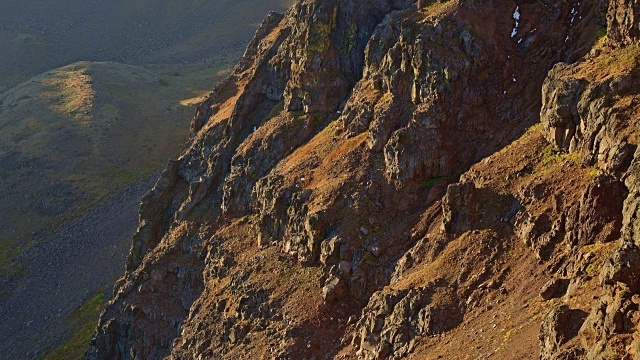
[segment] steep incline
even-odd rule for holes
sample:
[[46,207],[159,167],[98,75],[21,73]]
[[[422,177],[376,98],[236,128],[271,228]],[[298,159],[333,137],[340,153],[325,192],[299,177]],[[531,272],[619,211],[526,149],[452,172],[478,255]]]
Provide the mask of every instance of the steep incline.
[[[3,359],[25,359],[40,358],[80,331],[68,316],[99,291],[101,301],[107,285],[118,279],[129,248],[130,239],[136,224],[135,216],[139,199],[152,185],[151,178],[127,187],[91,210],[89,214],[62,228],[51,241],[39,244],[22,253],[20,260],[29,259],[31,263],[22,270],[21,279],[3,284],[3,290],[7,291],[0,306],[0,350]],[[87,340],[79,346],[87,346]]]
[[[559,351],[595,357],[610,348],[595,309],[586,331],[579,329],[592,303],[594,276],[620,236],[637,237],[637,198],[634,173],[635,130],[628,119],[636,118],[634,97],[615,97],[635,93],[637,6],[633,1],[534,1],[518,4],[508,0],[428,1],[374,1],[300,0],[284,15],[270,14],[232,75],[201,105],[193,121],[191,145],[178,160],[171,162],[142,204],[140,226],[134,240],[125,276],[118,282],[115,297],[104,312],[87,358],[369,358],[483,358],[498,353],[507,358],[551,357]],[[551,275],[561,277],[546,286],[544,299],[552,299],[567,285],[573,294],[562,305],[559,300],[539,301],[537,291]],[[629,275],[615,258],[602,274],[605,284]],[[618,123],[605,114],[613,102],[627,105]],[[609,5],[607,45],[596,44]],[[474,343],[464,354],[452,355],[470,338]],[[547,144],[546,136],[562,149],[568,143],[569,155]],[[594,78],[576,79],[586,65]],[[544,320],[538,345],[539,320],[551,308],[555,309]],[[631,300],[617,307],[627,315],[633,306]],[[612,349],[622,349],[633,340],[628,336]],[[587,341],[578,348],[578,329]],[[604,299],[600,308],[621,302]],[[602,71],[584,64],[604,64]],[[628,299],[636,289],[633,276]],[[525,131],[541,119],[544,125]]]

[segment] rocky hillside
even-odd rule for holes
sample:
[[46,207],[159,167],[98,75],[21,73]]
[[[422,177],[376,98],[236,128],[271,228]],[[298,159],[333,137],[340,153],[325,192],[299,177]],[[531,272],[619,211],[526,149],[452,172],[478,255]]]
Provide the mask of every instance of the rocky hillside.
[[152,191],[142,199],[140,222],[123,275],[93,337],[86,359],[216,358],[337,359],[431,358],[456,359],[601,359],[640,358],[640,293],[640,205],[638,132],[640,55],[640,5],[636,0],[514,1],[500,0],[374,0],[370,1],[300,0],[284,15],[272,13],[261,26],[236,69],[199,108],[192,122],[190,146],[165,169]]

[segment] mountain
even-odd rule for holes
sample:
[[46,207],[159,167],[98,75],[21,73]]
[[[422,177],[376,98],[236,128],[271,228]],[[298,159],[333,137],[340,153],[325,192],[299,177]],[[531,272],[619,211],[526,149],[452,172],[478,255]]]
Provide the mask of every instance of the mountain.
[[101,0],[69,0],[53,2],[45,2],[37,0],[6,0],[0,3],[0,54],[0,93],[43,72],[79,61],[105,61],[131,64],[168,63],[173,64],[199,62],[203,60],[230,55],[236,61],[236,55],[242,51],[265,14],[271,10],[283,8],[290,1],[222,0],[211,1],[195,0],[182,1],[164,0],[153,2],[145,0],[115,1]]
[[636,0],[529,1],[485,0],[436,1],[386,0],[298,0],[285,15],[270,13],[230,76],[199,106],[191,125],[190,142],[178,159],[170,162],[141,204],[140,223],[128,258],[126,271],[101,317],[85,359],[186,359],[199,358],[352,359],[421,358],[468,359],[500,358],[581,359],[640,358],[639,307],[640,280],[638,151],[640,8]]
[[69,0],[53,2],[8,0],[0,2],[0,199],[0,354],[0,358],[40,358],[46,355],[50,359],[79,358],[85,350],[98,316],[115,281],[122,272],[132,236],[137,226],[137,210],[140,197],[151,189],[152,181],[170,158],[184,147],[189,135],[189,119],[196,107],[229,72],[262,19],[271,10],[285,10],[288,1],[162,1],[152,4],[146,1],[83,1]]
[[[106,195],[138,179],[150,176],[160,168],[171,155],[179,151],[189,134],[184,119],[193,111],[188,100],[206,94],[206,87],[220,80],[224,75],[216,75],[213,67],[200,65],[200,70],[183,68],[183,75],[177,74],[172,66],[165,70],[110,63],[83,62],[56,69],[38,76],[0,95],[0,176],[3,180],[0,189],[4,198],[0,208],[5,217],[0,233],[4,246],[11,241],[20,241],[27,233],[44,231],[62,221],[71,219],[78,209],[100,202]],[[189,88],[195,83],[200,83],[200,89]],[[219,64],[220,72],[225,68]]]

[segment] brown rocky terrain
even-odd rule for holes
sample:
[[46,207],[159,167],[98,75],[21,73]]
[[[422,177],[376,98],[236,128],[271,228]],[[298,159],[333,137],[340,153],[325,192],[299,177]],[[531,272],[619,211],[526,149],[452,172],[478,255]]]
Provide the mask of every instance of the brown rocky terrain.
[[166,169],[142,201],[139,226],[127,262],[127,268],[102,316],[85,359],[224,359],[247,358],[302,359],[486,359],[640,359],[640,257],[638,116],[640,112],[640,4],[635,0],[530,1],[484,0],[433,1],[387,0],[357,1],[300,0],[284,15],[272,13],[261,26],[236,69],[198,109],[192,122],[190,145]]
[[189,135],[189,116],[216,84],[228,75],[263,18],[272,10],[285,10],[290,4],[289,0],[203,1],[162,0],[151,4],[147,1],[68,0],[49,2],[34,0],[5,0],[0,5],[0,359],[76,359],[82,356],[113,285],[123,270],[131,236],[137,228],[137,212],[140,196],[150,190],[159,171],[184,147]]

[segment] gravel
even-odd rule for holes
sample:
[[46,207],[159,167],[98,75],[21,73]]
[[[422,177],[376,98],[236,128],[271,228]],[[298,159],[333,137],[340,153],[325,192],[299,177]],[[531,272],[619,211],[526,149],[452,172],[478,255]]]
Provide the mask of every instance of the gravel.
[[0,359],[29,359],[41,357],[47,349],[54,349],[64,341],[69,330],[66,324],[67,316],[102,288],[106,288],[111,294],[112,284],[124,273],[124,266],[131,244],[131,238],[138,224],[137,213],[141,197],[152,187],[153,182],[148,179],[125,188],[94,208],[85,216],[62,228],[52,240],[36,245],[24,252],[19,261],[24,268],[23,276],[10,286],[8,295],[0,301]]

